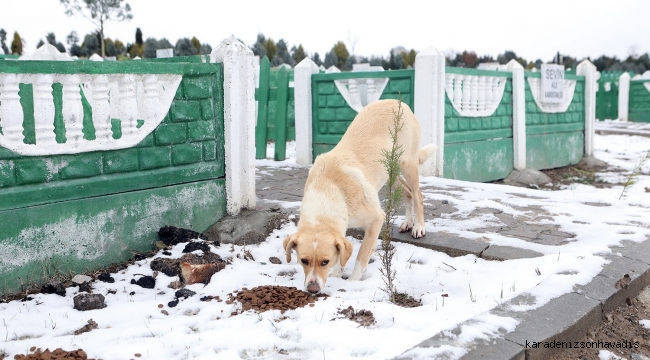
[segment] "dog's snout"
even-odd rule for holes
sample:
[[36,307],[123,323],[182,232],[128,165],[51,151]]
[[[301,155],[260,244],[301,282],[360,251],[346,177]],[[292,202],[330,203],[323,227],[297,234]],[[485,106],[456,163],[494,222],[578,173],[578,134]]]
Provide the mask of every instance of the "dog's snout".
[[320,287],[318,283],[316,282],[309,282],[307,286],[307,291],[313,294],[315,294],[319,292],[320,291]]

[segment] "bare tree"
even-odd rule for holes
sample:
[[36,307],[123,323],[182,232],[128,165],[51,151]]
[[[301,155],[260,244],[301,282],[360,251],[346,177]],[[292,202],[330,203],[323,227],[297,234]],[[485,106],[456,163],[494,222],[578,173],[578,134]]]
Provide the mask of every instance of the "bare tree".
[[122,0],[59,0],[64,6],[66,15],[70,16],[79,14],[91,21],[96,27],[101,39],[101,56],[105,57],[104,30],[104,26],[107,21],[120,21],[129,20],[133,18],[130,5]]

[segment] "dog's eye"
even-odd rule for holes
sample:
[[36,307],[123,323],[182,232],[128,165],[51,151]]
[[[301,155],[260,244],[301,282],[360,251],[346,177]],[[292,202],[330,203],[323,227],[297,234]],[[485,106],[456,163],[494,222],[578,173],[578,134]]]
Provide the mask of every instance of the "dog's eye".
[[329,262],[329,260],[324,260],[321,262],[321,266],[326,266]]
[[301,259],[302,264],[303,264],[307,266],[309,265],[309,261],[306,259]]

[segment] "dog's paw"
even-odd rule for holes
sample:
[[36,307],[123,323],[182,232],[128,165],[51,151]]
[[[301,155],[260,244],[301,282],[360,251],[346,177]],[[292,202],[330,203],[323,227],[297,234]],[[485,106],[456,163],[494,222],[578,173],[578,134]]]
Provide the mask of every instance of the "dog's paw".
[[411,230],[413,227],[413,223],[408,221],[404,221],[400,226],[399,229],[401,233],[407,232]]
[[358,261],[357,261],[353,270],[351,274],[348,278],[347,280],[350,281],[357,281],[361,280],[363,274],[366,270],[361,265]]
[[426,230],[424,225],[418,225],[414,226],[411,233],[412,237],[417,239],[418,238],[424,237],[426,233]]
[[342,277],[344,270],[344,268],[339,265],[341,264],[336,264],[331,270],[329,276],[330,277]]

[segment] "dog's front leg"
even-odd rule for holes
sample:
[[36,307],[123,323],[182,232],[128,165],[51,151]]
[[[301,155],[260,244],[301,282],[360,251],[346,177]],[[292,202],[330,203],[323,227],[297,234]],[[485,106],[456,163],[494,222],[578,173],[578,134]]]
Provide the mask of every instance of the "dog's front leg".
[[332,268],[330,271],[329,277],[339,277],[339,278],[343,275],[344,269],[340,264],[341,263],[337,262],[336,263]]
[[348,279],[349,281],[361,280],[361,278],[367,269],[369,260],[375,248],[377,240],[383,224],[385,215],[381,209],[378,209],[372,217],[372,219],[365,227],[365,233],[352,273]]

